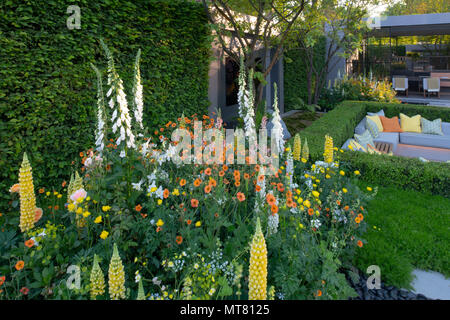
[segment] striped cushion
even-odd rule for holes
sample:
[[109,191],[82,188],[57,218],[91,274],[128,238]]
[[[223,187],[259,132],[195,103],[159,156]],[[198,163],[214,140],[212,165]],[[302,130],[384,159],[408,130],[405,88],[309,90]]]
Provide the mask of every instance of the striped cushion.
[[422,117],[421,119],[422,133],[428,134],[443,135],[442,128],[442,122],[440,118],[432,121],[430,121]]
[[360,144],[354,139],[350,139],[348,147],[352,150],[354,151],[358,151],[367,152],[367,150]]
[[366,127],[369,131],[373,138],[374,139],[378,137],[380,132],[378,127],[376,123],[371,119],[368,116],[366,122]]
[[367,146],[370,145],[374,146],[374,144],[372,136],[368,130],[366,129],[362,135],[355,134],[354,136],[356,141],[362,145],[366,150],[367,148]]

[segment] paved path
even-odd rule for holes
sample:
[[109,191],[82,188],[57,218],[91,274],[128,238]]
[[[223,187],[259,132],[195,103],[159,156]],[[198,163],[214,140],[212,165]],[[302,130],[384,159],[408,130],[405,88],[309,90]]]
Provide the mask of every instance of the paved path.
[[431,271],[426,271],[417,269],[413,271],[413,275],[416,277],[411,284],[414,288],[413,292],[422,294],[429,298],[436,299],[446,300],[450,300],[450,279],[446,279],[443,275],[437,272]]

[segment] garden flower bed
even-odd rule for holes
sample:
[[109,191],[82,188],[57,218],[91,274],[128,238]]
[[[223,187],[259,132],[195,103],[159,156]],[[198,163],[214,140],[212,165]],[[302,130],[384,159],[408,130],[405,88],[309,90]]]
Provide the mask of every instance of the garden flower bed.
[[[202,115],[180,116],[161,127],[148,130],[142,126],[143,99],[139,68],[139,53],[135,65],[135,78],[130,110],[122,81],[116,71],[113,58],[107,47],[103,44],[108,60],[108,76],[105,101],[100,71],[98,75],[98,115],[95,148],[80,152],[81,172],[74,171],[69,182],[62,181],[59,189],[33,185],[33,155],[24,153],[17,184],[9,189],[14,197],[10,209],[0,217],[0,299],[306,299],[345,299],[357,295],[347,281],[343,271],[349,267],[355,251],[364,246],[366,203],[376,194],[377,188],[362,190],[355,183],[360,171],[350,171],[338,160],[343,151],[333,147],[333,139],[327,135],[324,146],[324,161],[310,161],[308,144],[297,136],[293,144],[284,146],[283,138],[273,134],[272,153],[280,144],[279,167],[264,163],[253,163],[250,152],[242,152],[236,139],[225,143],[223,152],[209,148],[212,144],[206,133],[210,128],[224,133],[221,119]],[[240,101],[246,132],[254,129],[251,92],[241,77]],[[185,140],[174,140],[172,133],[181,129],[201,145],[189,143],[189,152],[180,154],[176,146]],[[274,106],[274,128],[281,127],[275,99]],[[229,162],[229,157],[245,160],[241,163]],[[192,157],[191,151],[201,151],[200,158]],[[246,136],[243,140],[251,147],[251,138]],[[177,157],[191,162],[176,162]],[[222,161],[209,161],[216,157]],[[200,126],[206,134],[199,133]]]

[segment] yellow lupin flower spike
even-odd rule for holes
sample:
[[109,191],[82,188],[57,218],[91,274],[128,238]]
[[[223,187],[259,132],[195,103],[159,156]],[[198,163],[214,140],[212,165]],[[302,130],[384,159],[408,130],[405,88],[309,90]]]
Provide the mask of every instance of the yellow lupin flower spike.
[[108,274],[109,293],[111,300],[117,300],[120,298],[125,299],[125,277],[124,268],[120,257],[118,251],[117,246],[115,243],[112,257],[110,262]]
[[301,142],[300,135],[297,133],[294,138],[294,146],[293,155],[293,159],[297,161],[300,161],[301,153]]
[[70,203],[71,203],[71,201],[70,197],[74,191],[73,189],[74,181],[74,176],[72,172],[70,179],[70,180],[67,191],[67,202]]
[[145,293],[143,288],[142,279],[142,277],[139,281],[138,291],[137,300],[145,300]]
[[267,297],[267,250],[265,240],[262,232],[259,217],[256,224],[256,230],[252,240],[250,254],[249,281],[249,300],[265,300]]
[[26,232],[34,227],[35,219],[36,201],[33,182],[32,171],[26,152],[23,156],[23,161],[20,169],[19,176],[20,192],[19,190],[20,198],[20,225],[21,232]]
[[105,293],[105,284],[104,275],[99,265],[97,255],[94,255],[94,261],[92,270],[90,276],[90,283],[91,287],[90,288],[91,299],[95,300],[97,296],[102,295]]
[[333,138],[327,134],[325,137],[324,152],[324,161],[328,163],[334,162],[333,161]]
[[302,158],[306,159],[307,161],[309,158],[309,149],[307,140],[305,137],[305,140],[302,151]]

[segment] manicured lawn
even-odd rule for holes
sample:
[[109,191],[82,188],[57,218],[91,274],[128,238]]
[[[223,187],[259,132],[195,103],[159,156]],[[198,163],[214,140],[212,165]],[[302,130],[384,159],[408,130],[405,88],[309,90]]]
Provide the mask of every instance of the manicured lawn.
[[306,111],[299,111],[293,115],[286,117],[282,118],[292,136],[304,129],[310,125],[316,120],[321,117],[323,113],[312,112]]
[[405,191],[390,187],[380,188],[375,199],[370,202],[367,208],[368,212],[366,217],[368,224],[368,231],[365,237],[368,242],[359,252],[355,259],[356,266],[365,271],[369,265],[380,265],[382,281],[395,286],[406,288],[410,288],[411,272],[414,268],[437,271],[443,273],[446,277],[450,277],[450,270],[449,266],[450,256],[450,199],[440,196],[434,196],[412,191]]

